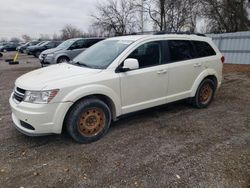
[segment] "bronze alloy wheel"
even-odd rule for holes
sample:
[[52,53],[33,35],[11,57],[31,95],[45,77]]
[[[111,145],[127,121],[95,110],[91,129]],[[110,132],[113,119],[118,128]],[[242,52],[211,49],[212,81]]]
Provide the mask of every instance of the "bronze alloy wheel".
[[200,101],[202,104],[206,104],[209,103],[213,95],[213,90],[210,84],[208,83],[204,85],[203,85],[200,91],[200,93],[199,97]]
[[84,136],[87,137],[92,137],[96,135],[102,131],[105,125],[105,115],[102,109],[98,108],[94,107],[96,108],[91,108],[87,109],[81,114],[77,124],[78,131]]

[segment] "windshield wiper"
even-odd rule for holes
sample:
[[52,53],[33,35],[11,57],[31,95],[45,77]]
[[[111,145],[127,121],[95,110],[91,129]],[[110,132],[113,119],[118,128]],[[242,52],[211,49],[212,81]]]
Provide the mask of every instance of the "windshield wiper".
[[74,65],[81,66],[85,67],[92,68],[90,65],[83,63],[71,61],[69,63]]

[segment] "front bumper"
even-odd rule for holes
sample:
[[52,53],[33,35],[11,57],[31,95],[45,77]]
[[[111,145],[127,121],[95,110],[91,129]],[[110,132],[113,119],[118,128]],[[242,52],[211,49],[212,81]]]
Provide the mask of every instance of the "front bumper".
[[[62,130],[63,122],[68,109],[69,109],[72,104],[71,102],[62,103],[40,104],[35,104],[23,102],[19,103],[12,98],[13,94],[12,94],[9,100],[10,105],[12,110],[12,119],[15,125],[15,128],[24,134],[31,136],[38,136],[50,134],[60,134]],[[22,125],[21,121],[30,125],[34,128],[33,130],[27,128]]]
[[41,64],[55,64],[55,58],[51,56],[44,56],[44,58],[41,54],[39,57],[39,59]]

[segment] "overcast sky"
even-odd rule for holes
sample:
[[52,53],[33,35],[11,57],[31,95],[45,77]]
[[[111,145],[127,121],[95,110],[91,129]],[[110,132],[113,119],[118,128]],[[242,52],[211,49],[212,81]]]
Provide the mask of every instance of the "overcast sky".
[[51,36],[55,33],[59,33],[61,28],[66,24],[70,24],[79,28],[87,32],[89,26],[91,22],[91,18],[89,15],[94,12],[95,8],[95,4],[98,0],[0,0],[0,39],[4,37],[20,37],[24,34],[27,34],[33,37],[38,37],[42,34],[48,34]]

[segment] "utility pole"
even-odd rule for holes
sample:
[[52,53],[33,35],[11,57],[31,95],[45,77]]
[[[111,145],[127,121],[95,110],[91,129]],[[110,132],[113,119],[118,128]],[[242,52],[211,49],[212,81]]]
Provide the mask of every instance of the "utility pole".
[[144,30],[144,0],[141,0],[141,31],[143,34]]

